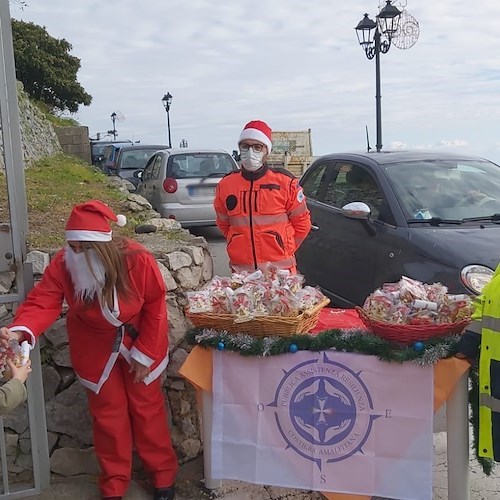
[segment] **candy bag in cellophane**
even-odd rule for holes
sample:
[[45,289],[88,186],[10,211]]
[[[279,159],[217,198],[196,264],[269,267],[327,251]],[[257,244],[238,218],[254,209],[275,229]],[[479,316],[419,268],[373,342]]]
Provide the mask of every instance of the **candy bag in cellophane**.
[[13,362],[15,366],[20,367],[27,363],[29,359],[29,352],[30,348],[28,342],[24,340],[20,345],[17,340],[11,339],[7,348],[4,347],[0,347],[0,377],[6,380],[12,379],[12,374],[7,362],[8,358]]

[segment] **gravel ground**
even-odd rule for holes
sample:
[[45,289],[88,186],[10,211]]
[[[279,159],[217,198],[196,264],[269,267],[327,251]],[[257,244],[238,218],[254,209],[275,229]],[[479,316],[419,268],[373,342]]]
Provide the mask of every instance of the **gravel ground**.
[[[265,487],[234,481],[225,481],[222,488],[211,491],[204,488],[203,481],[203,465],[202,456],[181,466],[178,477],[176,500],[211,500],[216,499],[237,500],[321,500],[323,496],[315,493],[302,490],[292,490],[283,488]],[[100,500],[97,484],[97,478],[93,476],[81,476],[70,478],[66,478],[58,476],[53,476],[50,488],[42,493],[42,495],[29,497],[30,500]],[[152,492],[145,478],[138,474],[131,484],[125,500],[151,500]]]
[[[316,500],[325,499],[322,495],[312,492],[273,487],[264,487],[236,481],[224,481],[221,488],[210,491],[204,488],[203,479],[203,462],[201,456],[196,459],[181,466],[177,483],[178,492],[176,500],[214,500],[218,499],[231,500]],[[31,500],[98,500],[97,478],[93,476],[81,476],[71,478],[53,477],[50,488],[41,495],[36,497],[30,497]],[[500,465],[496,468],[491,476],[485,476],[475,459],[470,457],[470,500],[498,500],[500,496]],[[447,485],[446,446],[446,432],[438,432],[434,434],[433,500],[448,500]],[[151,500],[152,493],[145,478],[138,475],[134,479],[124,500]],[[387,500],[376,497],[371,500]]]

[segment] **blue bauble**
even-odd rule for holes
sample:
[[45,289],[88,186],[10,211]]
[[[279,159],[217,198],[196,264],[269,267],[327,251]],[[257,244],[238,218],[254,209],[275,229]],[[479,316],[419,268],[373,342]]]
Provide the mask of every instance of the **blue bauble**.
[[289,349],[290,352],[292,353],[296,353],[298,350],[298,346],[295,344],[290,344]]
[[225,349],[225,345],[222,341],[218,343],[217,348],[217,349],[221,351]]
[[413,347],[415,351],[420,352],[424,349],[424,344],[422,342],[418,341],[414,343]]

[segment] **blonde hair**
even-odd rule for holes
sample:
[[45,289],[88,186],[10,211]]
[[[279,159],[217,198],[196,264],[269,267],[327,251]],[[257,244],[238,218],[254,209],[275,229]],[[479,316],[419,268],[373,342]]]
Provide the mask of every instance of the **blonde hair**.
[[85,242],[83,249],[87,263],[89,264],[90,270],[92,268],[90,264],[89,250],[94,250],[96,254],[103,264],[105,272],[105,282],[102,291],[102,295],[103,303],[112,308],[114,304],[114,289],[116,288],[118,295],[125,296],[131,292],[130,282],[128,274],[127,259],[128,253],[126,249],[127,245],[125,238],[118,237],[108,242]]

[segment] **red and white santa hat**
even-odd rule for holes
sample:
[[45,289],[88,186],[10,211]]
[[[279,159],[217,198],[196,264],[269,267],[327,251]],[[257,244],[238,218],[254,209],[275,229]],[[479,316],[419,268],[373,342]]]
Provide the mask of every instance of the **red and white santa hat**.
[[110,207],[104,203],[98,200],[92,200],[75,206],[72,211],[67,221],[65,233],[67,241],[79,241],[106,242],[112,240],[112,231],[110,222],[116,222],[118,226],[124,226],[127,218],[123,215],[116,215]]
[[268,153],[270,153],[272,149],[272,130],[265,122],[257,120],[253,120],[246,124],[243,130],[240,135],[238,143],[240,143],[244,140],[249,139],[259,141],[267,147]]

